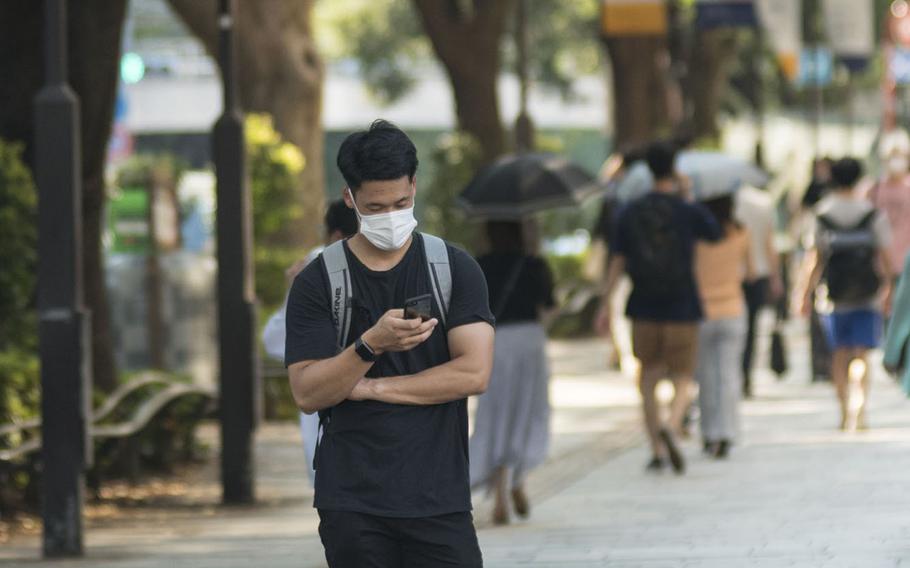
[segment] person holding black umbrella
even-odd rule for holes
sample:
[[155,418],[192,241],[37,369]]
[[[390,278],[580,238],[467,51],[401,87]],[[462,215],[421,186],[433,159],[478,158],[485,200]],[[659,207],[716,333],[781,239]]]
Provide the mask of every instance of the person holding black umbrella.
[[474,432],[470,441],[471,481],[473,486],[486,485],[495,493],[494,524],[509,523],[509,491],[514,510],[520,517],[528,517],[530,507],[524,487],[524,479],[528,472],[546,459],[549,442],[549,426],[550,408],[548,392],[550,375],[546,353],[546,332],[541,322],[545,311],[554,306],[552,274],[545,260],[531,253],[532,249],[524,239],[522,221],[488,221],[486,229],[491,251],[477,260],[487,280],[490,296],[490,306],[497,323],[493,367],[487,392],[478,398]]

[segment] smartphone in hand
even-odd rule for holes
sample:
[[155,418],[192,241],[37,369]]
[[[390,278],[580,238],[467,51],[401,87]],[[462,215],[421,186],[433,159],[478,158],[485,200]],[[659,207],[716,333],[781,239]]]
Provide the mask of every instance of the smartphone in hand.
[[404,319],[413,319],[420,318],[423,322],[432,318],[432,294],[426,294],[406,300],[404,306]]

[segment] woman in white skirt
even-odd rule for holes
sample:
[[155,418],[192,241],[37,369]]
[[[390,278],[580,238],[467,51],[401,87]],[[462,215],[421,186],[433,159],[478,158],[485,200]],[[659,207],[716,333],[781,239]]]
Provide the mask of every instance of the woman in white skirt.
[[487,391],[478,400],[474,431],[470,441],[471,482],[473,486],[487,486],[495,495],[494,524],[507,524],[510,516],[510,500],[518,517],[528,517],[530,505],[523,485],[528,471],[545,461],[549,443],[549,370],[546,355],[546,333],[541,321],[544,311],[554,306],[551,273],[543,258],[526,253],[521,222],[487,222],[487,232],[492,252],[477,259],[487,279],[491,308],[496,318],[497,328],[493,369]]
[[750,251],[750,234],[734,220],[732,195],[709,200],[704,203],[716,218],[723,231],[722,239],[713,243],[698,243],[696,250],[696,277],[706,319],[700,324],[696,376],[699,387],[699,401],[702,433],[705,451],[717,458],[725,458],[737,436],[739,417],[739,402],[742,386],[742,358],[745,346],[747,325],[743,284],[754,272]]

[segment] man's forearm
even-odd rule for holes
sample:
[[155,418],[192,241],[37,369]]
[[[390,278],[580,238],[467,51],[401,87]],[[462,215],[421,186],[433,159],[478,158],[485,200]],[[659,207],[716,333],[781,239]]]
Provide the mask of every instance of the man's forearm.
[[474,357],[464,355],[448,362],[413,375],[364,380],[355,391],[355,396],[360,390],[361,398],[395,404],[414,405],[436,405],[466,398],[470,396],[481,394],[485,391],[489,379],[490,369],[481,362],[477,362]]
[[292,394],[296,403],[300,409],[307,413],[315,412],[335,405],[346,399],[373,363],[363,361],[351,346],[335,357],[313,362],[305,366],[289,368],[289,378]]

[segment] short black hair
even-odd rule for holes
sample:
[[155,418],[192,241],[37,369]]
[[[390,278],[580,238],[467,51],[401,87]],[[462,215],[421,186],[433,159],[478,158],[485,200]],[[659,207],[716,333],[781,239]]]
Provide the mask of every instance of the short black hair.
[[327,209],[324,219],[326,233],[330,235],[336,231],[338,231],[346,238],[353,236],[358,232],[359,226],[356,214],[353,210],[346,205],[343,199],[339,199],[330,203]]
[[862,164],[854,158],[843,158],[834,162],[831,167],[832,180],[835,186],[844,188],[849,187],[853,187],[860,178],[863,172]]
[[645,153],[645,159],[652,174],[655,180],[665,179],[673,176],[675,172],[675,165],[677,150],[676,146],[670,142],[662,141],[658,141],[649,145]]
[[351,191],[356,191],[364,181],[376,181],[393,180],[406,176],[410,179],[414,178],[418,164],[416,147],[406,134],[394,124],[381,119],[373,122],[368,130],[355,132],[347,137],[340,147],[337,158],[337,165]]
[[724,234],[727,228],[731,223],[739,227],[734,215],[734,199],[732,194],[728,194],[703,201],[702,203],[710,212],[721,228]]

